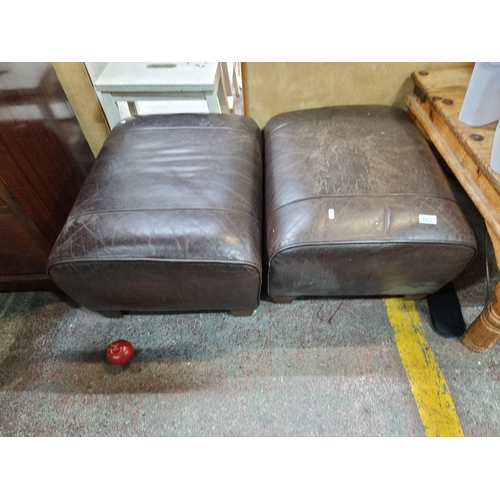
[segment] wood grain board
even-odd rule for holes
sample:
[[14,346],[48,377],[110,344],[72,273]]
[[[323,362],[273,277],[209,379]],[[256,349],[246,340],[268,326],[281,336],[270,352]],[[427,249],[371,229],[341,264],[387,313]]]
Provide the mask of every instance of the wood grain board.
[[430,71],[426,76],[424,71],[416,72],[411,75],[416,87],[425,100],[430,102],[435,111],[441,116],[447,125],[463,145],[467,151],[490,179],[496,189],[500,190],[500,175],[493,172],[490,167],[490,161],[494,135],[496,127],[496,122],[483,127],[473,127],[460,122],[458,118],[462,106],[469,81],[472,73],[469,67],[452,69]]

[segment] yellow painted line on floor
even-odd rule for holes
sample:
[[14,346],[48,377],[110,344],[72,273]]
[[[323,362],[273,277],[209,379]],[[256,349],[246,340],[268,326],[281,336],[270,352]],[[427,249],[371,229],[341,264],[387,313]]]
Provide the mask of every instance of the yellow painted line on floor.
[[432,350],[425,339],[423,326],[413,301],[399,298],[389,298],[384,300],[389,320],[395,333],[396,344],[412,390],[425,431],[427,436],[446,436],[455,437],[464,436],[462,428],[450,393],[445,379],[435,358]]

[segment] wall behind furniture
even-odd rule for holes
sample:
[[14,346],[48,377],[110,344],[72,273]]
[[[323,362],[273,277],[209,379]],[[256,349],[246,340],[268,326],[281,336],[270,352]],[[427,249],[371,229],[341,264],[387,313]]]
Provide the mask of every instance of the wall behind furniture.
[[404,107],[403,96],[412,91],[411,73],[414,71],[473,65],[473,63],[459,62],[451,63],[435,62],[345,63],[302,63],[296,62],[278,63],[244,62],[243,77],[245,104],[245,114],[253,118],[262,129],[269,119],[279,113],[302,109],[349,104],[385,104]]

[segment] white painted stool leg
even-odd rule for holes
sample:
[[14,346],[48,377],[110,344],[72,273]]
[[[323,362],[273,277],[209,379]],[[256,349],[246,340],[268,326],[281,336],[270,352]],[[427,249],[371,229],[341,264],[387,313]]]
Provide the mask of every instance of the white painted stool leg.
[[119,112],[118,108],[116,104],[111,95],[111,94],[102,92],[103,102],[104,108],[107,118],[110,129],[113,129],[119,122],[121,118]]
[[221,113],[230,113],[230,110],[226,92],[225,92],[222,80],[220,77],[218,82],[216,82],[217,95],[219,104],[221,111]]
[[[231,80],[233,72],[233,63],[223,62],[220,63],[220,64],[222,76],[222,80],[227,97],[232,95],[231,83],[233,81]],[[230,70],[231,67],[231,72]]]
[[214,92],[206,93],[205,96],[208,105],[208,109],[209,113],[214,114],[220,114],[221,112],[217,95],[217,88]]

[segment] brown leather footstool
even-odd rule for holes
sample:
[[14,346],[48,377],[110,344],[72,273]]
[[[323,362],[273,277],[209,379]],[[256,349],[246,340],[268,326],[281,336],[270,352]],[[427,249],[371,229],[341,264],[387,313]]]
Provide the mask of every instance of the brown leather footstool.
[[237,314],[249,314],[258,307],[262,276],[261,255],[262,137],[260,130],[253,120],[243,116],[186,114],[136,117],[118,124],[107,139],[52,250],[48,264],[48,274],[65,293],[87,308],[98,311],[157,311],[230,310]]
[[268,293],[278,302],[288,302],[299,296],[422,296],[435,292],[462,272],[475,255],[476,241],[469,225],[456,202],[445,176],[425,139],[402,109],[388,106],[343,106],[286,113],[272,118],[265,128],[266,174],[266,226],[268,266]]

